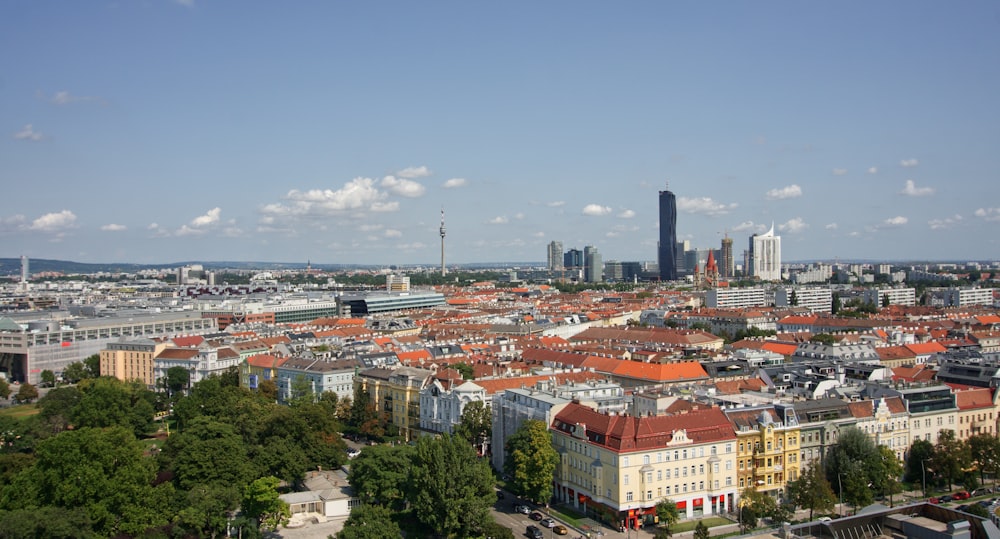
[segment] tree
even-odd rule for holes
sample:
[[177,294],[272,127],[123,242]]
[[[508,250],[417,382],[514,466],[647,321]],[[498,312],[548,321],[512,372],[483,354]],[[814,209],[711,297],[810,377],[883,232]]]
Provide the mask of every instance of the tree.
[[403,510],[407,496],[408,479],[412,458],[413,446],[404,445],[400,446],[377,445],[365,448],[351,463],[348,481],[363,504],[384,506],[395,511]]
[[889,499],[890,508],[894,506],[893,495],[902,492],[902,486],[899,481],[903,473],[903,467],[893,450],[883,445],[878,445],[879,456],[881,463],[881,475],[875,475],[873,478],[873,489]]
[[186,368],[182,366],[174,366],[167,369],[165,379],[165,386],[168,391],[170,396],[173,396],[188,388],[190,381],[190,371]]
[[258,529],[263,529],[269,531],[274,531],[281,525],[287,524],[291,516],[290,509],[287,503],[280,499],[277,489],[281,481],[273,476],[256,479],[246,487],[241,505],[241,509],[244,514],[257,522]]
[[462,376],[463,380],[470,380],[474,379],[474,373],[473,368],[471,365],[464,363],[458,363],[451,366],[451,367],[459,372]]
[[155,410],[152,404],[154,397],[149,391],[140,385],[128,384],[112,377],[83,380],[79,385],[80,400],[72,410],[72,423],[80,427],[106,427],[120,425],[131,429],[138,438],[150,431]]
[[795,290],[792,290],[789,301],[789,305],[794,306],[798,306],[799,302],[799,300],[797,294]]
[[836,343],[837,339],[832,334],[821,333],[813,336],[809,339],[810,341],[827,345],[832,345]]
[[54,434],[67,429],[72,423],[73,412],[83,395],[77,386],[65,386],[52,389],[37,402],[40,410],[39,414],[48,429]]
[[25,382],[20,387],[15,396],[15,400],[19,403],[29,403],[38,398],[39,394],[35,386],[29,383]]
[[696,525],[693,536],[694,539],[709,539],[710,536],[708,527],[704,523],[702,520],[699,520]]
[[[934,447],[930,441],[920,439],[913,442],[908,451],[905,464],[904,481],[912,483],[920,483],[923,488],[925,483],[933,484],[933,472],[927,468],[930,461],[933,455]],[[926,497],[927,493],[925,488],[924,494]]]
[[51,387],[55,386],[56,381],[56,377],[53,371],[46,369],[41,372],[40,376],[42,384],[46,387]]
[[838,293],[832,293],[832,303],[831,314],[836,315],[838,314],[842,307],[840,296]]
[[952,489],[952,485],[962,480],[965,469],[970,469],[972,459],[969,447],[956,437],[954,430],[944,429],[939,432],[937,442],[934,446],[934,450],[931,461],[939,478],[947,482],[948,490]]
[[741,495],[738,505],[738,520],[741,531],[745,533],[757,527],[759,520],[774,514],[777,509],[777,502],[767,494],[757,491],[753,486],[745,488]]
[[269,379],[265,380],[261,380],[258,384],[258,393],[269,401],[273,402],[277,400],[278,390],[277,384],[272,380]]
[[298,375],[291,381],[291,394],[288,403],[292,406],[298,406],[306,404],[311,404],[315,402],[315,395],[311,381],[303,375]]
[[486,449],[492,436],[492,415],[489,405],[482,401],[473,401],[465,406],[462,412],[460,422],[455,431],[456,435],[467,441],[477,449],[480,455],[486,454]]
[[964,510],[966,513],[977,516],[983,519],[990,520],[990,514],[988,509],[977,503],[972,504],[968,504]]
[[36,508],[7,511],[0,511],[0,537],[13,538],[56,537],[70,539],[95,539],[101,537],[92,530],[91,522],[84,509],[80,508],[60,508],[49,506]]
[[668,537],[672,537],[672,532],[671,527],[681,518],[676,503],[672,499],[664,498],[657,502],[655,509],[658,522],[658,528],[657,535]]
[[100,354],[94,354],[89,356],[83,360],[83,364],[87,378],[96,378],[101,376],[100,367]]
[[422,523],[439,535],[450,537],[470,537],[493,519],[490,511],[497,498],[493,485],[493,477],[487,461],[478,458],[474,451],[464,440],[446,434],[439,438],[422,437],[418,439],[412,457],[412,465],[407,497],[413,514]]
[[510,485],[515,492],[538,503],[547,504],[552,495],[552,484],[556,467],[559,462],[559,456],[552,445],[551,436],[544,422],[536,420],[526,420],[508,440],[506,449],[508,457],[505,461],[506,472],[512,479]]
[[166,442],[160,455],[163,467],[173,471],[175,484],[183,490],[190,490],[198,486],[228,486],[241,493],[255,475],[256,469],[249,459],[244,441],[235,431],[233,426],[208,417],[199,417],[192,420],[190,424],[183,432],[171,435]]
[[809,510],[809,521],[813,520],[814,511],[832,512],[836,503],[836,497],[830,484],[825,475],[822,467],[818,460],[812,462],[796,479],[788,483],[788,498],[797,506]]
[[844,501],[855,507],[869,505],[873,500],[873,489],[884,482],[887,475],[885,465],[875,444],[865,432],[855,427],[850,427],[841,431],[838,442],[832,449],[826,460],[826,476],[831,485]]
[[352,509],[348,518],[344,523],[343,528],[336,536],[337,539],[397,539],[403,535],[399,525],[393,521],[394,513],[389,508],[378,505],[371,505],[362,503]]
[[1000,460],[1000,439],[995,436],[987,434],[977,434],[968,438],[966,442],[969,448],[971,458],[975,467],[979,470],[980,476],[980,483],[985,483],[985,474],[988,473],[996,474]]
[[232,510],[240,505],[240,497],[238,492],[226,486],[210,485],[202,485],[191,489],[183,499],[183,506],[174,518],[173,524],[185,532],[187,536],[208,537],[224,536],[229,522],[229,516]]
[[112,427],[105,429],[84,428],[63,432],[40,443],[36,449],[36,459],[33,465],[19,474],[7,485],[0,489],[0,509],[13,510],[49,506],[67,509],[82,508],[92,524],[93,531],[100,536],[137,535],[150,528],[167,524],[173,490],[169,483],[152,486],[156,475],[152,460],[143,456],[145,448],[126,427]]
[[63,378],[69,383],[74,384],[84,379],[89,377],[89,373],[84,363],[80,362],[73,362],[66,367],[63,371]]
[[0,397],[5,399],[9,397],[11,393],[10,386],[6,379],[0,377]]

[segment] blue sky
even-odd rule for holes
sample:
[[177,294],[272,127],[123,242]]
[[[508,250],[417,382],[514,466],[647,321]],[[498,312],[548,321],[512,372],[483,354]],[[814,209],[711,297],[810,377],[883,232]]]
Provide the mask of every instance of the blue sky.
[[438,263],[440,212],[446,212],[448,262],[544,261],[546,243],[558,239],[567,248],[595,245],[606,260],[656,260],[657,192],[668,184],[678,197],[678,236],[698,247],[716,247],[727,232],[742,250],[748,236],[775,223],[786,259],[998,259],[1000,205],[1000,4],[993,2],[326,2],[189,1],[45,2],[14,0],[0,3],[0,173],[4,188],[0,214],[0,256],[153,263],[198,259],[377,264]]

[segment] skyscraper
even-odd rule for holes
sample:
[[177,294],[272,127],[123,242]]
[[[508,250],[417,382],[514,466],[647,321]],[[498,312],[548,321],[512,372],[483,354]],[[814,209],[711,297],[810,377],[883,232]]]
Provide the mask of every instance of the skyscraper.
[[676,197],[669,189],[659,192],[659,231],[658,254],[659,277],[661,281],[672,281],[677,279],[676,226]]
[[584,251],[584,281],[592,283],[603,282],[603,264],[602,257],[596,247],[590,246],[585,246]]
[[774,224],[766,234],[756,234],[750,237],[750,275],[764,281],[781,281],[781,252],[780,237],[774,234]]
[[441,240],[441,265],[440,272],[441,276],[446,276],[445,255],[445,241],[446,231],[444,219],[444,212],[442,207],[441,214],[441,222],[439,232]]
[[726,279],[734,277],[733,239],[726,235],[721,242],[721,251],[720,255],[721,263],[719,268],[721,277]]
[[562,242],[557,241],[553,241],[548,245],[547,254],[547,266],[550,271],[560,271],[564,269],[563,248]]

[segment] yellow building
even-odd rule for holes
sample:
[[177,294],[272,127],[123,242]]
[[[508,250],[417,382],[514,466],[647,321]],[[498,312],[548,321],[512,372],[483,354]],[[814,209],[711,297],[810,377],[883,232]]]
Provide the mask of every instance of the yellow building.
[[794,411],[791,407],[783,407],[780,411],[772,406],[725,410],[725,414],[729,418],[737,438],[737,475],[738,487],[741,491],[748,487],[753,487],[780,500],[784,498],[784,491],[788,481],[798,479],[800,466],[799,458],[800,430]]
[[155,384],[154,367],[154,358],[163,350],[168,347],[168,343],[139,338],[131,340],[109,343],[106,348],[100,351],[99,369],[102,376],[111,376],[124,381],[139,381],[149,388],[154,388]]
[[419,410],[420,392],[430,381],[434,371],[410,367],[398,367],[396,368],[375,368],[362,371],[355,376],[355,384],[360,386],[369,396],[379,412],[385,414],[389,421],[399,429],[399,433],[407,441],[415,439],[419,435],[420,415]]
[[614,527],[625,526],[634,529],[642,525],[655,524],[655,505],[666,498],[675,502],[683,519],[731,511],[736,507],[738,492],[735,481],[735,436],[728,420],[718,407],[696,406],[690,410],[670,415],[650,416],[609,415],[575,402],[566,405],[556,416],[551,426],[554,446],[561,458],[554,479],[556,500],[570,505],[578,511]]

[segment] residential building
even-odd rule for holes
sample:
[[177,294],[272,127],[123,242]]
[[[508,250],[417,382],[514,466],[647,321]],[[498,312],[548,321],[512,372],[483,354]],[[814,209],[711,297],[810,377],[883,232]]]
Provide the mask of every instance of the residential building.
[[989,288],[949,288],[945,293],[945,306],[962,307],[973,305],[993,305],[993,289]]
[[554,446],[561,457],[555,476],[555,497],[558,502],[570,504],[574,509],[610,524],[621,524],[631,529],[654,522],[656,504],[667,497],[675,502],[683,519],[722,513],[735,507],[739,496],[736,481],[736,436],[725,414],[717,407],[696,406],[685,413],[647,417],[603,414],[581,404],[571,403],[558,413],[551,425]]
[[779,287],[775,292],[775,307],[799,307],[807,309],[812,312],[821,312],[830,313],[832,310],[832,299],[833,297],[831,288],[809,287]]
[[707,307],[718,309],[741,309],[767,306],[768,303],[765,290],[761,287],[739,287],[727,288],[715,288],[707,291],[705,301]]
[[379,368],[367,369],[356,374],[355,381],[369,396],[376,405],[378,411],[386,414],[392,424],[397,427],[401,436],[407,441],[415,439],[419,435],[420,417],[419,407],[420,401],[420,392],[431,380],[434,371],[411,367],[398,367],[393,369]]
[[903,461],[911,444],[909,428],[910,418],[905,404],[900,397],[881,397],[877,399],[867,399],[849,403],[849,408],[856,421],[855,426],[867,434],[876,445],[884,446],[892,450],[898,460]]
[[521,387],[498,392],[493,395],[491,410],[493,422],[492,439],[492,463],[495,470],[503,471],[506,463],[506,442],[526,421],[535,420],[550,425],[554,416],[564,407],[569,404],[571,400],[549,391],[543,391],[533,387]]
[[721,249],[719,267],[721,279],[732,279],[735,275],[735,266],[733,254],[733,239],[726,236],[721,240]]
[[787,482],[796,480],[799,475],[800,428],[794,409],[790,406],[778,409],[773,406],[727,409],[724,413],[731,423],[737,438],[737,481],[739,490],[750,487],[783,501]]
[[462,414],[466,406],[474,402],[482,402],[489,406],[489,397],[486,390],[472,381],[466,381],[454,387],[446,381],[434,379],[422,389],[419,396],[419,426],[421,430],[428,432],[454,434],[456,428],[461,422]]
[[339,399],[353,399],[354,377],[355,373],[362,364],[356,359],[342,359],[327,361],[312,359],[291,358],[275,366],[275,382],[277,386],[279,402],[287,402],[294,396],[296,391],[307,390],[316,397],[326,392],[335,393]]
[[916,305],[915,288],[866,288],[863,293],[862,301],[880,307],[884,305],[889,305],[912,306]]
[[100,351],[100,375],[105,376],[111,376],[123,381],[139,381],[148,388],[153,388],[155,383],[154,372],[154,357],[169,345],[165,342],[142,338],[132,339],[124,337],[118,342],[109,343],[106,348]]

